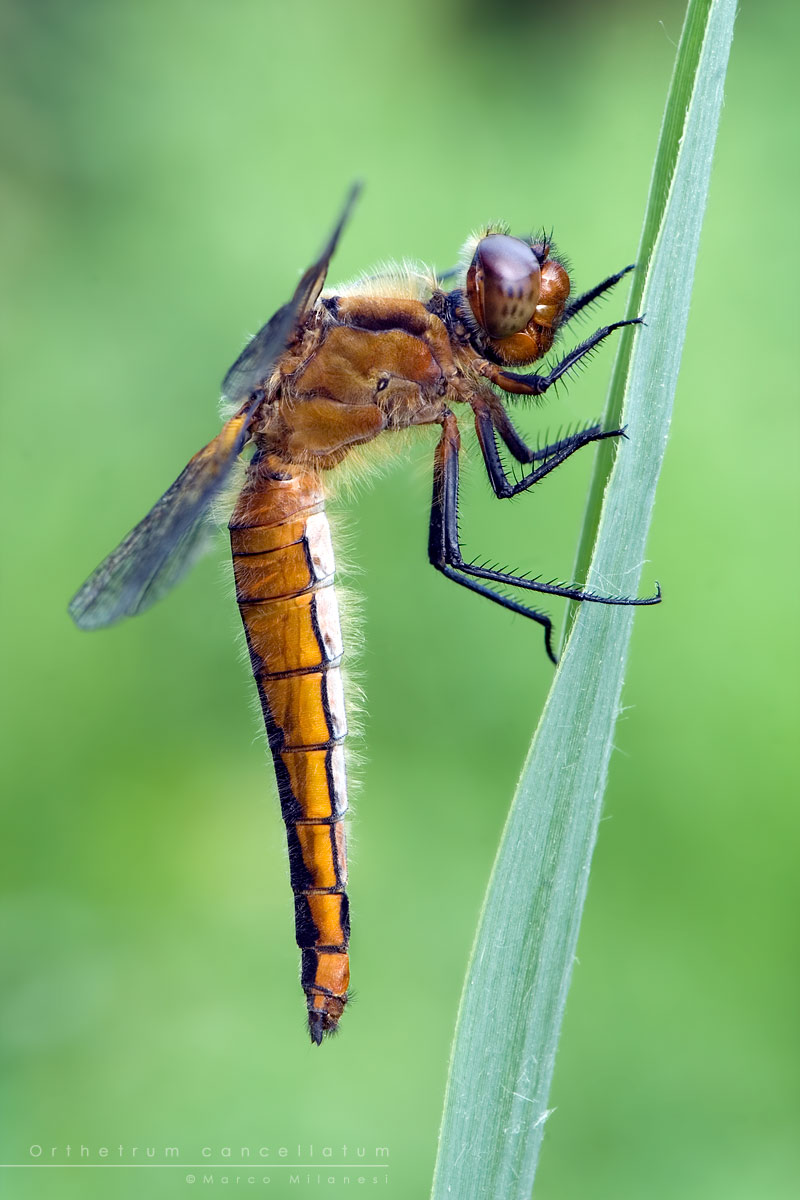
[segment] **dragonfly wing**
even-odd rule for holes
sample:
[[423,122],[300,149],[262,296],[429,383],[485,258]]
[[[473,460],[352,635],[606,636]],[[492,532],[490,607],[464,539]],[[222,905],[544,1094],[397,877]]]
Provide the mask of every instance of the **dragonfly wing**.
[[319,258],[303,275],[292,297],[252,339],[224,377],[223,390],[229,401],[242,405],[214,440],[198,452],[147,515],[99,566],[71,601],[68,611],[81,629],[97,629],[146,610],[185,574],[202,548],[203,522],[214,499],[223,486],[248,437],[250,423],[264,397],[263,388],[300,323],[314,305],[322,289],[331,257],[360,190],[358,183],[351,190],[339,218]]
[[351,189],[339,218],[320,256],[304,273],[290,301],[275,313],[250,341],[228,371],[222,383],[222,392],[231,403],[240,403],[254,390],[267,382],[279,356],[290,340],[295,329],[312,308],[322,291],[330,262],[342,231],[362,187],[357,183]]
[[225,424],[219,434],[193,457],[175,481],[143,519],[95,570],[70,602],[69,611],[78,627],[87,630],[103,627],[147,609],[184,575],[203,548],[204,520],[214,499],[223,486],[249,435],[249,424],[263,396],[258,395]]

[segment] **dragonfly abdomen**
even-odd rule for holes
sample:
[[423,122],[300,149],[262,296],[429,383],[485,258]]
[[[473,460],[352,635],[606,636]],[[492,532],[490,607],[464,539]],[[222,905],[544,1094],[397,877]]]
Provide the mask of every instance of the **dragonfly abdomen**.
[[334,560],[320,479],[315,473],[297,470],[288,478],[275,478],[255,459],[230,523],[236,591],[274,763],[288,842],[291,884],[295,895],[296,935],[302,958],[301,980],[307,999],[311,1037],[316,1044],[336,1027],[347,1000],[349,927],[344,816],[348,805],[343,742],[347,732],[340,662],[343,652],[334,580]]

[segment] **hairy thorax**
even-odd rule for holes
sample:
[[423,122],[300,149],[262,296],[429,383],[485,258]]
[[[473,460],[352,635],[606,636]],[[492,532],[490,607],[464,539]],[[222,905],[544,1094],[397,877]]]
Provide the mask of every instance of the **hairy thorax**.
[[339,464],[352,447],[370,441],[383,432],[440,422],[448,401],[457,399],[457,371],[445,325],[414,298],[386,298],[385,307],[372,300],[367,312],[357,296],[336,296],[323,301],[303,335],[297,353],[286,361],[276,385],[263,406],[257,441],[259,447],[285,462],[324,470]]

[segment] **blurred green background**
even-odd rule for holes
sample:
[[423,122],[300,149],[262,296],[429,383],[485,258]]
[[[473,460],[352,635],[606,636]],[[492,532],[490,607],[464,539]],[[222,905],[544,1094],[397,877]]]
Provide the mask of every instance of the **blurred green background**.
[[[79,583],[217,429],[217,382],[250,333],[286,298],[356,175],[368,185],[334,264],[333,281],[392,256],[450,265],[467,233],[487,219],[505,219],[518,231],[551,224],[583,288],[634,256],[684,3],[331,3],[5,0],[2,11],[3,492],[4,814],[0,1025],[4,1054],[0,1161],[67,1162],[65,1146],[112,1147],[112,1161],[133,1162],[131,1147],[178,1145],[184,1162],[224,1162],[222,1148],[291,1146],[289,1162],[347,1162],[389,1146],[388,1181],[360,1189],[423,1198],[429,1188],[453,1022],[474,927],[505,812],[551,677],[539,630],[442,580],[425,562],[432,431],[392,469],[335,509],[361,604],[358,673],[366,693],[351,845],[354,999],[337,1040],[315,1051],[306,1040],[282,828],[233,601],[224,539],[174,594],[143,618],[91,637],[72,628],[65,605]],[[798,189],[787,151],[795,120],[779,95],[795,68],[788,4],[769,0],[740,14],[677,404],[643,587],[662,581],[666,603],[637,617],[625,704],[556,1074],[536,1196],[706,1200],[794,1196],[797,871],[792,773],[796,736],[796,552],[797,399],[791,254]],[[570,576],[591,464],[585,451],[532,495],[498,506],[473,455],[465,476],[463,530],[468,551],[550,576]],[[0,1185],[8,1197],[170,1196],[186,1189],[185,1170],[5,1170]],[[519,419],[532,438],[601,412],[613,354],[610,347],[560,396]],[[352,1195],[358,1184],[292,1184],[276,1170],[262,1193]],[[622,314],[621,293],[601,313]]]

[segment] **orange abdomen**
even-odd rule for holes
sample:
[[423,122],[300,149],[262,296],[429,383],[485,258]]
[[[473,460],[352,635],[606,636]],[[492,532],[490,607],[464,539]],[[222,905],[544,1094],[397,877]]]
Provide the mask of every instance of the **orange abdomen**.
[[[229,523],[237,597],[274,762],[283,817],[286,824],[292,886],[295,896],[296,934],[302,957],[301,983],[306,994],[312,1040],[319,1045],[324,1034],[335,1029],[347,999],[349,930],[344,819],[347,797],[343,743],[346,733],[343,687],[340,668],[342,645],[334,581],[334,559],[319,475],[296,468],[289,478],[274,478],[265,459],[256,457],[250,465],[248,480]],[[290,469],[274,464],[276,474]]]

